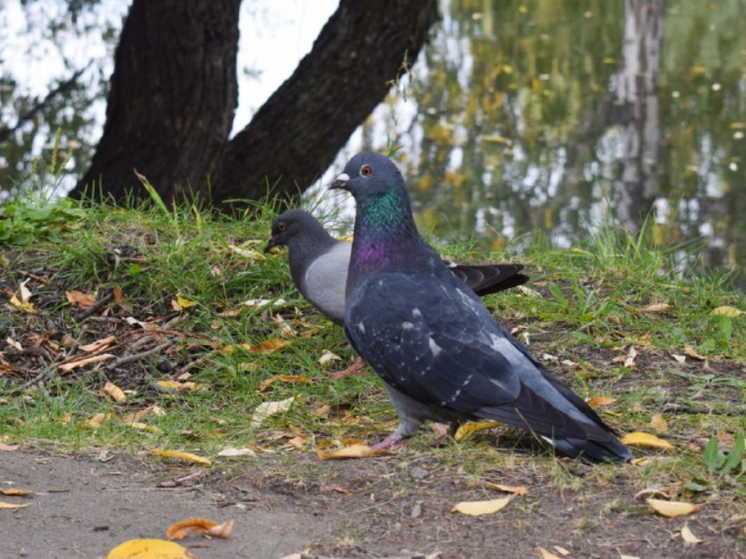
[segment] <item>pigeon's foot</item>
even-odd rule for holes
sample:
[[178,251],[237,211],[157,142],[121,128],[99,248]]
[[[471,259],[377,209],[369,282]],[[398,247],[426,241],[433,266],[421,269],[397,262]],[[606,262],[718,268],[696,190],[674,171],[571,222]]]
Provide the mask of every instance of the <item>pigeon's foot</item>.
[[378,443],[371,446],[372,449],[388,449],[398,447],[403,447],[405,444],[404,440],[395,432]]
[[345,377],[352,375],[359,376],[363,376],[365,373],[359,370],[364,365],[364,361],[362,359],[358,358],[351,366],[344,370],[340,372],[330,373],[330,377],[334,380],[338,380]]

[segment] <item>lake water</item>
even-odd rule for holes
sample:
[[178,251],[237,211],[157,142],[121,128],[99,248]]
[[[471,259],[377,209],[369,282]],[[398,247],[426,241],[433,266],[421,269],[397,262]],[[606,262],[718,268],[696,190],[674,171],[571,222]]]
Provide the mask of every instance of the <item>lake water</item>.
[[746,278],[746,0],[707,2],[647,0],[611,2],[603,0],[447,1],[443,21],[415,65],[414,72],[362,128],[322,182],[339,172],[347,157],[362,146],[383,152],[392,145],[401,146],[397,159],[407,175],[419,225],[444,240],[476,240],[478,247],[499,249],[516,238],[540,234],[557,247],[568,247],[603,224],[613,223],[633,233],[643,227],[651,242],[664,248],[701,240],[704,247],[694,253],[705,265],[741,271],[741,282]]

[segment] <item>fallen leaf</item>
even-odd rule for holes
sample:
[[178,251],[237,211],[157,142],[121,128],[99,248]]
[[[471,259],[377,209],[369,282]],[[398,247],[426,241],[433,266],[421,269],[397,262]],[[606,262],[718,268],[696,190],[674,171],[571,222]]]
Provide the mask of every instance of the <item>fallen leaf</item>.
[[712,315],[729,317],[734,318],[746,313],[746,312],[730,306],[721,306],[711,311]]
[[28,302],[32,295],[31,291],[25,285],[31,280],[27,279],[19,283],[19,290],[21,297],[21,302],[26,303]]
[[335,450],[328,451],[320,449],[317,449],[317,454],[320,459],[325,460],[348,459],[354,459],[375,457],[385,455],[390,453],[388,449],[378,449],[372,448],[364,444],[355,444]]
[[162,434],[163,431],[157,427],[140,422],[133,421],[131,422],[120,422],[127,426],[141,431],[147,432],[158,435],[158,434]]
[[485,488],[493,490],[501,491],[521,496],[525,496],[528,492],[527,488],[523,486],[512,486],[494,483],[486,481],[484,484]]
[[87,425],[95,429],[101,427],[105,422],[107,420],[111,417],[110,414],[106,414],[102,412],[95,414],[92,418],[87,421]]
[[652,509],[663,516],[671,518],[676,517],[689,515],[701,509],[702,505],[683,502],[668,501],[650,498],[645,500]]
[[617,401],[617,399],[613,398],[600,396],[596,396],[586,400],[587,404],[592,407],[600,407],[609,405]]
[[495,513],[506,507],[512,499],[512,496],[508,496],[500,499],[482,501],[462,502],[455,505],[451,512],[457,512],[471,516],[476,516]]
[[667,312],[673,308],[672,306],[666,303],[653,303],[644,308],[639,312],[646,314],[651,314]]
[[116,403],[120,403],[126,401],[126,396],[122,390],[122,389],[117,386],[113,383],[107,381],[103,389],[103,392],[109,395]]
[[159,380],[155,384],[159,387],[167,391],[179,394],[193,392],[205,392],[210,390],[210,387],[202,383],[191,381]]
[[247,249],[231,244],[227,245],[231,251],[236,254],[246,258],[252,260],[264,261],[266,258],[264,254],[256,250],[252,249]]
[[648,433],[640,432],[632,432],[625,435],[621,439],[621,443],[632,446],[649,447],[654,447],[666,449],[674,449],[673,445],[669,442],[665,440]]
[[570,554],[570,552],[566,549],[556,545],[554,545],[553,548],[561,555],[565,556]]
[[630,346],[630,347],[626,355],[622,355],[612,359],[612,362],[621,362],[625,367],[630,368],[635,368],[635,361],[637,354],[637,352],[634,346]]
[[20,445],[9,445],[2,443],[0,443],[0,451],[13,451],[18,450],[19,447],[20,449]]
[[496,421],[487,421],[485,422],[467,422],[459,427],[454,435],[454,440],[458,442],[480,431],[496,427],[502,425]]
[[289,440],[288,439],[288,444],[297,450],[302,451],[308,440],[304,437],[299,435]]
[[234,524],[232,519],[220,524],[210,520],[199,518],[192,518],[187,520],[173,524],[166,530],[166,537],[171,540],[176,539],[184,539],[190,532],[203,534],[214,537],[227,538],[231,535]]
[[206,465],[212,465],[212,462],[208,459],[195,454],[186,452],[157,449],[152,449],[147,452],[161,457],[172,458],[180,460],[193,462]]
[[21,504],[15,504],[9,503],[2,501],[0,501],[0,509],[15,509],[24,508],[29,506],[29,503]]
[[705,361],[706,357],[700,354],[691,346],[685,346],[684,355],[692,359],[700,361]]
[[535,290],[524,285],[519,285],[516,290],[520,291],[523,295],[534,298],[540,298],[543,296],[539,292]]
[[196,559],[185,548],[171,541],[156,539],[138,539],[125,542],[112,549],[107,556],[107,559]]
[[191,307],[197,305],[197,303],[193,301],[187,299],[177,294],[176,299],[171,301],[171,305],[175,312],[180,312]]
[[241,448],[227,447],[216,454],[220,457],[225,457],[232,458],[230,457],[256,456],[256,453],[252,450],[248,448]]
[[23,351],[23,346],[18,342],[12,338],[7,336],[6,341],[6,342],[9,346],[18,351]]
[[68,372],[76,368],[91,364],[105,361],[110,359],[115,358],[115,355],[106,353],[94,356],[85,358],[71,362],[62,364],[57,367],[64,372]]
[[271,338],[253,346],[246,344],[241,344],[242,348],[250,352],[262,354],[270,354],[284,347],[292,344],[291,341],[278,338]]
[[698,544],[703,542],[703,540],[695,536],[691,530],[686,523],[681,530],[681,536],[683,540],[687,543],[692,544]]
[[248,307],[256,307],[258,308],[270,305],[273,307],[282,307],[288,303],[283,299],[271,300],[273,299],[251,299],[243,302],[242,305]]
[[85,294],[79,291],[70,291],[66,293],[66,298],[68,302],[72,304],[76,304],[82,309],[87,309],[91,307],[96,301],[95,295]]
[[546,549],[540,546],[538,548],[542,559],[560,559],[558,556],[552,553]]
[[326,349],[318,361],[321,366],[326,366],[331,363],[335,361],[340,361],[341,357],[327,350]]
[[12,306],[21,311],[26,313],[33,314],[37,312],[33,305],[30,301],[21,301],[15,294],[11,296],[9,301]]
[[675,354],[671,354],[674,359],[679,363],[683,364],[686,360],[686,356],[682,355]]
[[83,351],[89,353],[95,352],[101,349],[110,345],[117,340],[117,336],[108,336],[98,340],[78,347]]
[[651,419],[649,426],[657,431],[664,433],[668,431],[668,424],[661,414],[654,414]]
[[15,488],[9,488],[5,489],[0,487],[0,494],[7,496],[28,496],[33,495],[33,492],[23,490]]
[[284,400],[271,402],[262,402],[255,410],[251,420],[251,426],[256,428],[260,426],[265,420],[271,416],[288,410],[296,399],[296,395]]
[[310,383],[311,381],[310,377],[302,375],[276,375],[278,376],[271,377],[260,382],[258,389],[259,392],[266,392],[275,382],[296,383]]

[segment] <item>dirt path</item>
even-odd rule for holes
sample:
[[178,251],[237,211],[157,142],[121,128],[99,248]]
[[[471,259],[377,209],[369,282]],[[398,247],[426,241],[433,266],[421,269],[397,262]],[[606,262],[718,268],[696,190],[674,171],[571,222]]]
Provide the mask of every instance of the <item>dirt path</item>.
[[[105,462],[89,457],[65,457],[18,451],[0,452],[0,488],[12,486],[36,492],[26,509],[0,511],[0,525],[3,534],[0,558],[66,559],[103,557],[118,544],[132,538],[162,538],[168,525],[192,517],[236,521],[233,536],[227,540],[187,539],[184,545],[199,559],[275,559],[310,548],[317,556],[358,558],[407,557],[440,552],[439,558],[479,559],[541,557],[538,545],[565,557],[714,558],[746,558],[746,546],[735,525],[724,530],[721,517],[702,511],[687,523],[705,542],[696,546],[684,543],[677,532],[685,521],[653,517],[642,502],[633,500],[633,488],[626,486],[625,466],[609,472],[615,479],[602,491],[567,490],[562,492],[547,487],[546,473],[525,471],[507,482],[525,485],[529,495],[518,498],[497,515],[471,518],[449,512],[456,501],[484,498],[483,489],[470,487],[466,476],[441,465],[434,453],[408,452],[375,460],[327,463],[306,455],[298,458],[316,472],[305,479],[283,475],[279,464],[244,462],[207,469],[160,469],[160,465],[125,455],[108,456]],[[19,498],[2,497],[6,501],[20,502]]]

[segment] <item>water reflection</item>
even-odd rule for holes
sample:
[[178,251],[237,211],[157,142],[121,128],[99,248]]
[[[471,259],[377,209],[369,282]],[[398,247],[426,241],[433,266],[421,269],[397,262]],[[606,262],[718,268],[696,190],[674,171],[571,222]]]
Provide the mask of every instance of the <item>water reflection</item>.
[[556,246],[567,246],[610,217],[629,231],[637,231],[649,214],[651,240],[662,246],[705,237],[709,246],[701,254],[707,265],[746,268],[746,119],[746,0],[703,2],[651,0],[523,0],[455,0],[444,4],[444,21],[415,67],[415,75],[362,131],[362,142],[369,148],[385,151],[387,145],[399,145],[420,223],[437,236],[450,240],[476,239],[481,248],[498,248],[515,236],[542,231]]

